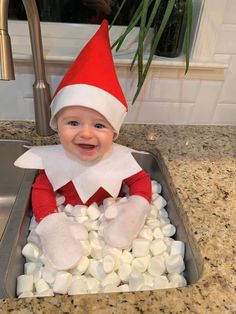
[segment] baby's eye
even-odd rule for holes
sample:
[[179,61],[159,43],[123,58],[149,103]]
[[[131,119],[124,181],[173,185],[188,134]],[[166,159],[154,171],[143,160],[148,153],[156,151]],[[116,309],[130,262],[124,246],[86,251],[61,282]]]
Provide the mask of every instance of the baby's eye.
[[102,128],[105,128],[106,126],[104,124],[100,123],[96,123],[95,126],[95,128],[100,128],[98,129]]
[[79,124],[79,122],[74,120],[70,121],[69,120],[67,124],[71,126],[78,126]]

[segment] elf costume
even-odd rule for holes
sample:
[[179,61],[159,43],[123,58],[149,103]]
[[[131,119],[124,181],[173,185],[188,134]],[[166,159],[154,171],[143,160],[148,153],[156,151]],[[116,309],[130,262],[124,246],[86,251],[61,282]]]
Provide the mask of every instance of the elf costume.
[[[40,169],[32,189],[32,208],[38,225],[36,231],[40,237],[44,252],[55,269],[68,269],[77,264],[83,253],[80,241],[87,238],[87,232],[83,225],[71,221],[63,212],[59,212],[56,203],[56,193],[59,193],[65,197],[64,205],[69,204],[73,205],[82,204],[89,205],[95,202],[100,206],[104,199],[111,196],[115,198],[122,195],[122,186],[126,185],[129,191],[126,202],[118,202],[108,207],[105,213],[106,221],[104,227],[104,239],[109,245],[120,248],[127,248],[143,226],[150,207],[151,195],[151,183],[149,175],[143,171],[132,155],[135,150],[113,143],[110,151],[97,161],[82,161],[65,150],[62,145],[53,145],[32,147],[15,162],[16,166],[26,168]],[[109,42],[108,23],[104,20],[97,32],[82,50],[60,83],[56,91],[51,104],[51,118],[50,125],[52,129],[57,130],[56,114],[63,108],[70,106],[81,106],[95,110],[105,117],[112,127],[117,138],[122,123],[126,115],[128,107],[116,74]]]

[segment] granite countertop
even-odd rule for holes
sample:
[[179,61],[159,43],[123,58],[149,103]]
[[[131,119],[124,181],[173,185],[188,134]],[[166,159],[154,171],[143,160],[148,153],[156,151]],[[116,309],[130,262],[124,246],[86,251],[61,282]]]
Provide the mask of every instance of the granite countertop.
[[[196,254],[197,261],[203,265],[200,279],[195,283],[182,288],[139,292],[80,295],[74,296],[59,296],[43,298],[11,299],[0,300],[0,313],[95,313],[100,314],[117,313],[121,314],[128,313],[215,313],[236,313],[236,230],[235,226],[236,216],[236,126],[178,126],[125,124],[122,129],[118,142],[136,149],[147,150],[161,157],[171,185],[176,193],[185,227],[193,244],[197,249]],[[33,122],[1,121],[0,126],[0,138],[30,140],[35,144],[58,143],[57,135],[43,139],[35,135]]]

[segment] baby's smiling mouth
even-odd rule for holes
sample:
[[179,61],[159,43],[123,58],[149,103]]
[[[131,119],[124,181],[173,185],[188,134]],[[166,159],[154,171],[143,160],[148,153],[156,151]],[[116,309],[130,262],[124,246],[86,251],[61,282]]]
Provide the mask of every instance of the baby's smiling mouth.
[[88,150],[92,150],[92,149],[96,148],[96,145],[91,144],[87,144],[82,143],[78,144],[77,144],[80,148]]

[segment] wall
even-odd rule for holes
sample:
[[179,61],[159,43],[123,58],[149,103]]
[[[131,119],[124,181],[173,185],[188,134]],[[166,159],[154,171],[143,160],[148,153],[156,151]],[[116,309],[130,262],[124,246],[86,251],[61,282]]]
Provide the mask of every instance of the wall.
[[[236,0],[218,0],[220,14],[213,19],[209,18],[205,19],[202,27],[199,31],[199,41],[195,45],[191,70],[187,76],[183,76],[184,63],[180,60],[157,60],[150,71],[144,87],[140,96],[134,105],[130,105],[134,94],[136,81],[136,74],[130,72],[126,61],[116,59],[116,67],[120,81],[130,106],[130,111],[125,122],[142,123],[181,124],[236,124],[236,43],[234,39],[236,34]],[[15,66],[17,80],[9,82],[0,82],[1,103],[0,108],[0,119],[18,119],[29,120],[34,119],[34,114],[32,94],[32,86],[34,79],[31,62],[16,57]],[[71,61],[59,62],[50,62],[50,57],[46,63],[47,77],[53,92]],[[205,0],[210,12],[216,5],[217,0]],[[23,37],[18,42],[17,47],[22,47],[23,51],[26,44]],[[47,55],[47,45],[45,45],[45,52]],[[217,72],[220,68],[221,74]],[[13,44],[13,51],[16,49]]]

